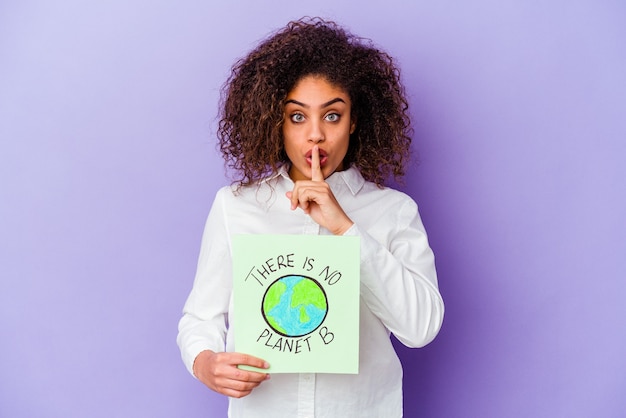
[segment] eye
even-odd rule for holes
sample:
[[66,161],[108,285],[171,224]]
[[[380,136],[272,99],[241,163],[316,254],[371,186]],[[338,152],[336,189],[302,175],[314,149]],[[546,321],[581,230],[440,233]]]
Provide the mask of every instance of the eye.
[[330,122],[336,122],[340,119],[340,115],[336,113],[331,113],[327,115],[326,115],[325,119]]
[[290,120],[295,123],[300,123],[304,121],[304,115],[300,113],[295,113],[290,116]]

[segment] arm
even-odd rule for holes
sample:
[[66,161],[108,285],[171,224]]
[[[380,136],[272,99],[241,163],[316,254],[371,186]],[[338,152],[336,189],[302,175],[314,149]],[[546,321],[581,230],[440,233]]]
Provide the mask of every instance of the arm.
[[354,224],[341,207],[323,177],[320,167],[318,149],[314,146],[312,156],[312,179],[308,181],[298,181],[291,192],[286,193],[293,210],[299,207],[311,216],[316,222],[336,235],[357,235],[361,237],[361,295],[370,309],[397,338],[407,346],[418,347],[428,344],[438,333],[443,320],[444,308],[443,301],[438,290],[433,253],[429,246],[426,234],[415,203],[408,197],[403,201],[396,215],[398,220],[391,228],[385,246]]
[[397,211],[397,227],[390,235],[387,247],[381,244],[355,224],[344,235],[357,235],[361,237],[361,296],[369,308],[402,343],[411,347],[421,347],[432,341],[439,331],[443,320],[444,304],[438,289],[433,253],[429,246],[426,234],[415,203],[408,198]]
[[189,371],[211,389],[228,396],[239,397],[249,394],[251,390],[269,377],[268,374],[241,370],[237,365],[247,365],[260,368],[270,367],[263,360],[239,353],[225,353],[228,312],[232,289],[232,274],[230,262],[231,258],[224,209],[224,194],[227,190],[223,189],[218,192],[206,223],[193,287],[184,307],[183,316],[180,321],[177,340],[184,363]]

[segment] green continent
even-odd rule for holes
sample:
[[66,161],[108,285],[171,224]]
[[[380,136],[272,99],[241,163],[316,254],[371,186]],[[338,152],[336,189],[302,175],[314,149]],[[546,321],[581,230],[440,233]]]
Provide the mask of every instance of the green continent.
[[310,319],[310,318],[306,312],[306,310],[304,306],[301,306],[300,309],[300,314],[299,321],[302,323],[307,323]]
[[301,305],[305,306],[310,304],[313,305],[321,310],[326,310],[327,308],[326,300],[323,292],[315,282],[311,280],[302,280],[295,285],[293,289],[293,294],[291,300],[291,307],[295,308]]
[[263,304],[263,314],[272,328],[281,333],[286,334],[286,330],[281,327],[273,316],[269,315],[269,313],[273,308],[279,304],[280,300],[287,288],[287,287],[283,282],[277,281],[269,288],[265,296]]
[[278,281],[271,285],[266,294],[264,300],[263,304],[263,308],[264,314],[266,314],[279,304],[280,300],[287,288],[287,286],[282,282]]

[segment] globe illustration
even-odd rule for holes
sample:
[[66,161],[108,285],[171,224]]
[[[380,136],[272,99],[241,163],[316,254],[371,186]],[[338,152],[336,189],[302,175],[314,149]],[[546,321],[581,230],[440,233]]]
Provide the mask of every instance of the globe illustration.
[[293,337],[300,337],[308,334],[316,330],[324,320],[328,311],[328,304],[325,292],[319,283],[313,279],[304,276],[288,275],[278,279],[269,286],[263,298],[262,305],[262,314],[268,325],[276,332],[284,336]]

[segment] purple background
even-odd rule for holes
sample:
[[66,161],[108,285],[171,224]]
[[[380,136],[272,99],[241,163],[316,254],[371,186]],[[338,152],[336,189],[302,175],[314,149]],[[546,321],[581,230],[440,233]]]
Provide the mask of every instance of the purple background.
[[398,59],[410,98],[420,165],[412,166],[403,189],[417,199],[435,251],[447,310],[443,329],[435,342],[422,350],[399,349],[405,367],[406,417],[619,417],[626,412],[626,260],[626,168],[626,7],[622,1],[507,1],[437,2],[388,0],[372,5],[357,0],[296,5],[293,1],[111,1],[103,2],[2,0],[0,8],[0,417],[224,417],[226,402],[186,374],[175,343],[177,321],[192,282],[203,224],[216,189],[227,182],[213,141],[218,93],[232,63],[270,31],[303,14],[334,18],[356,33],[373,39]]

